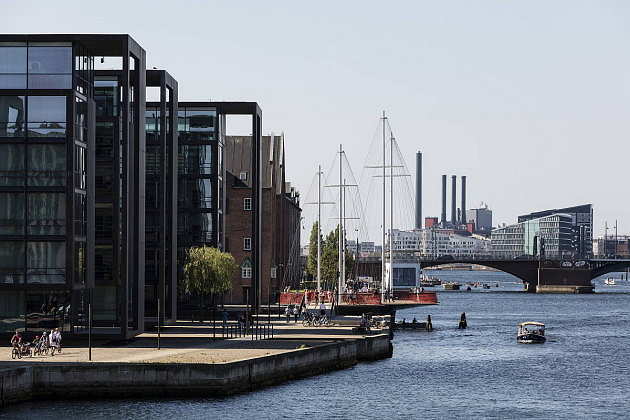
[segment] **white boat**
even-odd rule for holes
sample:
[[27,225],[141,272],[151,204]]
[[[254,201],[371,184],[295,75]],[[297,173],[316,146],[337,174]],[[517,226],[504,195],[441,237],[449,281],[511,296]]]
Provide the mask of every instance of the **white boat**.
[[540,322],[529,321],[518,324],[517,341],[518,343],[527,344],[541,344],[546,341],[545,332],[545,324]]
[[604,284],[607,285],[611,286],[616,284],[615,279],[613,278],[608,278],[604,280]]

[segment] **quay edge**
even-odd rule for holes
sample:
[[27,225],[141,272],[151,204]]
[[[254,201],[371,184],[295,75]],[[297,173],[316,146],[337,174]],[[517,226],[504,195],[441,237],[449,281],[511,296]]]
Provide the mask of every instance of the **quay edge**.
[[232,362],[207,364],[161,363],[71,363],[23,365],[0,370],[0,406],[36,399],[65,399],[191,397],[217,397],[233,395],[292,380],[350,367],[360,362],[381,360],[392,356],[392,345],[388,334],[379,334],[294,350],[278,354],[240,360]]

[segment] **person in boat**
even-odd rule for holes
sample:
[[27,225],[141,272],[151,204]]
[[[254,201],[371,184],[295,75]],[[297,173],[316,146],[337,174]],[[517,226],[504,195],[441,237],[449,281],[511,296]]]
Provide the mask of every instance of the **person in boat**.
[[417,319],[414,317],[412,321],[412,324],[416,324],[417,323]]

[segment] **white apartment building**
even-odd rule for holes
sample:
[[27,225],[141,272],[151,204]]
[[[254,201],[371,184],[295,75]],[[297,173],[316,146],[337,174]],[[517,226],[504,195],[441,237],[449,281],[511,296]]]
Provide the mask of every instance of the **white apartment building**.
[[392,235],[393,245],[394,251],[402,251],[413,252],[424,258],[437,258],[443,256],[449,255],[455,258],[470,258],[489,255],[491,251],[490,240],[482,236],[476,235],[466,236],[454,233],[452,229],[423,229],[410,231],[393,230]]

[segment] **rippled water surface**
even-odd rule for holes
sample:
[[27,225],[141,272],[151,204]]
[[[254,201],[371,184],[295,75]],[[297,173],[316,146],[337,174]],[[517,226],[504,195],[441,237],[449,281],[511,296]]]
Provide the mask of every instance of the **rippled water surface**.
[[[423,320],[431,313],[436,330],[432,333],[416,332],[398,332],[394,342],[394,357],[387,360],[357,365],[353,368],[293,382],[234,397],[218,399],[54,402],[34,402],[13,407],[3,414],[11,418],[131,418],[144,419],[167,418],[212,418],[229,419],[262,418],[326,419],[333,418],[463,418],[476,417],[499,418],[628,418],[630,404],[630,282],[621,281],[618,286],[602,286],[600,280],[596,282],[599,293],[592,295],[538,295],[508,292],[522,288],[514,279],[501,273],[469,272],[437,273],[444,279],[498,283],[501,287],[493,289],[439,293],[440,305],[399,311],[398,318]],[[537,320],[547,324],[548,342],[542,345],[518,345],[515,340],[516,323],[526,320]],[[470,328],[457,331],[459,315],[465,310]]]

